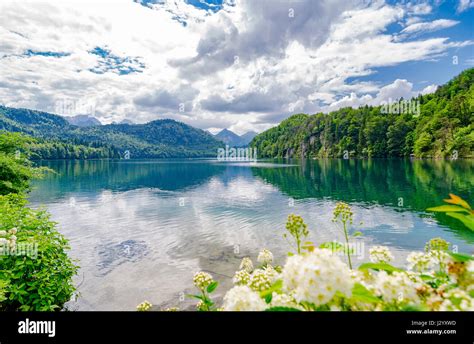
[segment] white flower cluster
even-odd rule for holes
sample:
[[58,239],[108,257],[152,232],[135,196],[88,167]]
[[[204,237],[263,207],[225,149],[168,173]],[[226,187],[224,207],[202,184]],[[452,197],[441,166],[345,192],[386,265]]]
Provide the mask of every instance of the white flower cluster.
[[338,256],[332,254],[331,250],[323,249],[317,249],[304,256],[293,256],[289,258],[282,272],[283,282],[283,286],[287,292],[293,293],[294,297],[297,302],[305,301],[313,304],[317,306],[325,304],[332,300],[337,292],[350,297],[354,282],[351,276],[351,271],[344,262],[342,262]]
[[474,260],[470,260],[467,264],[466,267],[466,271],[470,273],[474,273]]
[[438,269],[441,269],[451,262],[453,261],[451,257],[447,252],[438,250],[433,250],[429,252],[430,255],[432,260],[432,264],[438,267]]
[[[250,258],[246,257],[242,261],[240,265],[240,270],[236,272],[233,278],[233,283],[236,285],[244,286],[249,286],[252,290],[257,291],[263,291],[271,287],[272,284],[276,281],[280,274],[270,265],[270,259],[265,260],[267,265],[261,269],[257,269],[253,270],[253,264]],[[260,259],[263,256],[267,258],[272,257],[271,261],[273,261],[273,254],[265,249],[260,252],[259,257]]]
[[257,292],[254,291],[247,286],[235,286],[227,292],[224,298],[223,311],[262,311],[266,309],[267,305]]
[[151,309],[152,305],[150,302],[146,301],[145,301],[141,303],[137,306],[137,310],[140,311],[149,311]]
[[373,246],[369,251],[370,258],[371,262],[376,263],[388,263],[393,260],[393,256],[389,248],[385,246]]
[[[375,246],[370,249],[370,260],[374,263],[385,263],[381,266],[367,265],[352,270],[337,254],[328,249],[312,247],[288,258],[284,266],[272,266],[273,254],[265,248],[258,254],[259,268],[255,269],[250,258],[244,258],[233,278],[234,287],[225,294],[222,308],[216,307],[210,299],[197,305],[197,310],[252,311],[275,310],[295,310],[316,311],[320,310],[343,311],[387,311],[413,309],[440,311],[474,311],[474,258],[450,254],[447,247],[450,245],[440,237],[431,240],[425,248],[426,252],[412,252],[407,256],[408,270],[394,267],[389,264],[394,258],[388,247],[382,246]],[[194,276],[194,285],[206,295],[206,289],[213,281],[211,274],[200,272]],[[148,308],[145,304],[141,308]]]
[[415,302],[419,301],[417,293],[418,284],[417,284],[410,278],[406,272],[393,272],[391,275],[384,271],[379,271],[376,277],[374,288],[375,287],[376,294],[382,296],[384,301],[391,303]]
[[233,278],[233,283],[236,285],[248,285],[248,284],[250,281],[250,274],[245,270],[240,270],[236,272]]
[[263,265],[268,265],[272,263],[273,261],[273,254],[268,249],[264,249],[258,254],[257,261]]
[[440,306],[440,311],[474,311],[474,301],[472,297],[470,297],[466,291],[456,288],[448,291],[444,293],[443,298],[444,298]]
[[271,287],[272,281],[270,277],[264,270],[258,269],[257,268],[252,274],[250,278],[249,285],[250,288],[255,291],[263,291]]
[[435,263],[431,254],[429,253],[417,252],[413,252],[409,254],[407,258],[407,262],[409,263],[408,268],[411,270],[418,272],[425,272],[429,270],[433,267]]
[[241,270],[243,270],[249,273],[251,273],[254,269],[253,264],[250,258],[248,257],[244,257],[246,258],[243,258],[239,268]]
[[7,246],[11,248],[9,249],[12,250],[16,247],[17,236],[16,235],[18,231],[17,228],[13,228],[7,231],[5,230],[0,230],[0,248],[3,253],[3,249]]
[[194,275],[193,282],[196,287],[201,290],[202,290],[206,289],[209,285],[213,283],[214,281],[212,277],[209,273],[203,272],[199,272]]
[[303,309],[297,303],[295,299],[291,296],[286,294],[279,294],[274,292],[272,295],[272,299],[270,303],[270,307],[284,307],[288,308]]

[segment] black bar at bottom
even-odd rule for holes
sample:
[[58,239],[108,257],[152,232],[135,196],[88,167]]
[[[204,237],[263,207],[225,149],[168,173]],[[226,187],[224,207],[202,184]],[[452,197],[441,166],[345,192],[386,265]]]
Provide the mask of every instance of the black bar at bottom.
[[344,341],[368,343],[381,343],[385,341],[405,343],[474,343],[474,312],[356,312],[352,313],[346,312],[285,313],[280,312],[244,313],[215,312],[211,313],[183,312],[69,312],[47,313],[19,313],[5,312],[0,314],[0,344],[23,343],[61,343],[80,342],[87,343],[98,340],[108,343],[129,341],[129,343],[183,341],[187,336],[190,340],[202,342],[220,342],[237,341],[244,344],[262,340],[269,344],[271,340],[283,341],[294,343],[304,339],[306,343],[317,343],[331,341],[338,343]]

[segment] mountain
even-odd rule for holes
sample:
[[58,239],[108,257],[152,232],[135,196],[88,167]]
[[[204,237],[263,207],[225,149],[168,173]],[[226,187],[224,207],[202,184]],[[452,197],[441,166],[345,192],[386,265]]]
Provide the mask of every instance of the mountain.
[[244,146],[245,144],[240,136],[239,136],[233,132],[227,129],[224,129],[214,136],[219,140],[232,147],[237,147]]
[[248,145],[257,134],[258,133],[256,133],[252,131],[246,133],[240,136],[233,132],[227,129],[224,129],[214,136],[219,140],[232,147],[241,147],[248,146]]
[[409,157],[407,156],[441,158],[474,157],[474,68],[466,70],[443,86],[439,87],[435,93],[418,96],[408,101],[400,100],[391,106],[364,106],[357,109],[345,108],[326,114],[320,113],[312,115],[302,114],[293,115],[276,126],[256,136],[250,145],[257,148],[259,157],[284,157],[311,158],[334,157]]
[[63,117],[35,110],[11,108],[0,106],[0,129],[24,133],[39,139],[39,146],[37,152],[39,158],[56,158],[85,157],[86,153],[91,152],[99,157],[115,157],[122,156],[127,150],[132,158],[158,158],[209,157],[216,156],[217,149],[223,145],[210,134],[202,130],[194,128],[183,123],[167,119],[154,121],[144,124],[113,124],[97,126],[81,127],[71,124]]
[[119,122],[115,122],[117,121],[112,122],[112,124],[135,124],[134,122],[128,119],[124,119]]
[[65,117],[68,122],[73,125],[75,125],[81,127],[86,127],[102,125],[102,124],[99,120],[94,117],[87,115],[76,115],[78,116],[66,117]]
[[247,145],[259,134],[253,131],[250,131],[240,136],[241,139],[245,145]]

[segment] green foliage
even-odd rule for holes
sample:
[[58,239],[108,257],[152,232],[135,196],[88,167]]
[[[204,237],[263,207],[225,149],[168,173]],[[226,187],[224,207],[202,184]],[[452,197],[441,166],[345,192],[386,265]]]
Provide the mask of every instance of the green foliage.
[[56,230],[54,223],[49,220],[49,215],[43,211],[36,211],[26,207],[25,193],[29,188],[30,179],[41,176],[45,169],[34,168],[28,158],[30,154],[29,147],[34,141],[30,138],[18,133],[1,133],[0,138],[0,310],[43,311],[59,310],[71,297],[75,290],[71,280],[77,269],[67,255],[68,244],[66,239]]
[[354,156],[361,157],[400,157],[414,155],[418,157],[445,157],[456,152],[459,157],[472,157],[474,153],[474,75],[474,67],[465,71],[432,94],[418,96],[411,101],[419,105],[419,113],[385,113],[383,107],[364,106],[357,109],[345,108],[326,114],[320,113],[312,115],[298,114],[290,117],[278,125],[258,135],[251,143],[251,147],[256,147],[260,158],[292,157],[297,158],[316,158]]
[[130,153],[130,158],[167,158],[190,157],[206,157],[216,156],[218,148],[222,146],[222,142],[218,141],[210,134],[204,131],[173,120],[158,120],[143,124],[130,125],[126,124],[116,124],[88,127],[80,127],[70,124],[62,117],[47,113],[25,109],[17,109],[0,106],[0,128],[10,132],[21,132],[37,138],[37,142],[31,145],[33,159],[68,159],[123,158],[126,151]]
[[434,207],[428,208],[427,211],[438,212],[445,213],[446,215],[456,219],[460,221],[468,228],[474,232],[474,211],[467,202],[458,196],[450,193],[450,198],[443,200],[447,203],[450,203],[450,205],[445,205]]
[[29,189],[29,181],[33,178],[40,177],[45,170],[41,168],[33,168],[31,163],[28,158],[30,154],[29,145],[33,142],[32,139],[18,133],[9,133],[5,132],[0,134],[0,195],[5,195],[11,193],[18,193],[26,191]]
[[[301,217],[293,214],[289,214],[286,226],[288,233],[292,236],[296,243],[297,253],[300,254],[301,252],[301,246],[302,240],[308,236],[309,232],[306,225]],[[285,232],[284,236],[286,239],[287,235]],[[311,245],[313,244],[308,242],[307,245]]]
[[7,281],[0,279],[0,304],[4,301],[6,300],[6,295]]
[[264,311],[273,312],[301,312],[301,310],[296,308],[288,307],[272,307],[268,308]]
[[372,269],[376,271],[386,271],[387,273],[391,273],[397,271],[402,271],[404,270],[395,267],[387,263],[364,263],[359,266],[359,270],[363,270]]
[[[350,268],[352,269],[351,252],[349,244],[349,228],[353,223],[353,213],[349,205],[343,202],[337,202],[336,206],[333,212],[333,222],[341,224],[346,243],[346,247],[345,250],[347,254],[348,262]],[[356,232],[351,236],[359,236],[363,234],[360,232]]]
[[0,196],[0,234],[6,232],[7,243],[0,247],[4,251],[0,256],[0,280],[7,284],[3,291],[5,298],[0,304],[0,309],[5,310],[38,311],[50,311],[62,309],[65,302],[69,301],[75,290],[72,279],[78,269],[67,255],[68,242],[57,230],[54,223],[49,220],[49,216],[46,212],[33,210],[26,207],[26,201],[22,195],[10,195]]
[[377,297],[363,285],[359,283],[355,283],[353,288],[352,291],[351,301],[373,304],[379,303],[381,299]]

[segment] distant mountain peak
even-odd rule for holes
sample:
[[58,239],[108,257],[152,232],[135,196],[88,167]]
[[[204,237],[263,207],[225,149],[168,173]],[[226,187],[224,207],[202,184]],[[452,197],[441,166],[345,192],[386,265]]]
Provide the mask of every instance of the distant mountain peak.
[[135,124],[134,122],[128,119],[124,119],[118,122],[117,121],[113,121],[111,124],[127,124],[131,125]]
[[235,133],[229,129],[225,128],[215,135],[216,138],[230,146],[238,147],[247,146],[257,134],[256,132],[250,131],[240,136]]
[[70,124],[82,127],[99,126],[103,124],[96,118],[92,116],[88,115],[77,115],[75,116],[69,117],[65,117],[65,118]]
[[243,141],[248,145],[253,139],[254,138],[258,135],[258,133],[254,131],[250,131],[240,136]]

